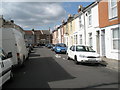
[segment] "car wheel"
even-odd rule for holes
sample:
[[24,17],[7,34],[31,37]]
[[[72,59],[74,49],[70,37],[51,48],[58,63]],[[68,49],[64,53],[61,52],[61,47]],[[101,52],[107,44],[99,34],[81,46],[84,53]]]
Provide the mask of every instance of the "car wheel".
[[77,61],[77,56],[75,56],[74,60],[75,64],[76,64],[80,63]]
[[10,81],[13,81],[14,77],[13,71],[11,71],[10,76]]
[[71,57],[67,56],[67,60],[70,60],[70,58]]

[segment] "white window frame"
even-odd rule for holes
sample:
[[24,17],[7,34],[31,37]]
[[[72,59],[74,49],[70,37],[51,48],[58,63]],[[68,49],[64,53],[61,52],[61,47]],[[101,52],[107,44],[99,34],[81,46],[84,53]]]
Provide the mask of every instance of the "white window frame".
[[78,34],[74,35],[74,42],[77,46],[78,42],[78,35],[76,35]]
[[82,44],[82,34],[81,35],[80,33],[79,38],[80,36],[79,41],[80,39],[79,44],[83,45]]
[[89,34],[89,46],[91,46],[92,48],[93,44],[92,32],[90,33]]
[[[88,27],[92,26],[92,11],[91,8],[88,12]],[[90,18],[91,16],[91,20],[90,22]],[[89,12],[90,12],[90,13],[89,14]]]
[[70,28],[72,32],[72,20],[70,23]]
[[[116,11],[116,16],[114,16],[112,15],[113,11],[112,12],[113,8],[116,8],[117,9],[117,0],[116,1],[116,3],[113,7],[111,3],[112,3],[112,0],[109,0],[108,5],[109,3],[108,7],[109,5],[109,19],[112,19],[117,18],[118,14],[118,12],[116,9],[117,13]],[[114,0],[114,1],[115,1],[116,0]]]
[[79,17],[79,25],[81,29],[82,27],[82,23],[81,14]]
[[118,36],[120,33],[120,28],[119,27],[113,28],[111,30],[112,42],[112,51],[120,52],[119,48],[120,49],[118,45],[118,49],[115,49],[114,50],[113,41],[115,40],[119,40],[120,42],[120,36],[117,37],[119,38],[113,38],[113,30],[118,29],[118,33],[119,31]]
[[66,26],[66,33],[68,33],[68,23]]

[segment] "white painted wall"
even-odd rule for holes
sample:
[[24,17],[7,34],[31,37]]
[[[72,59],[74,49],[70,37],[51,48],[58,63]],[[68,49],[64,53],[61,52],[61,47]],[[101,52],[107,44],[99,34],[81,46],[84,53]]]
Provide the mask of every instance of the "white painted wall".
[[58,32],[58,42],[61,43],[61,30],[60,32],[61,29],[59,27]]
[[77,35],[77,39],[78,37],[77,42],[79,45],[80,43],[80,35],[82,35],[82,44],[85,45],[85,41],[84,28],[84,14],[82,14],[81,17],[81,23],[82,27],[80,27],[79,18],[78,16],[75,20],[75,31],[73,37],[74,39],[74,35]]
[[89,33],[92,33],[92,45],[94,50],[96,51],[97,50],[96,43],[96,31],[99,30],[98,26],[99,28],[99,23],[98,18],[99,20],[98,13],[98,5],[93,6],[95,7],[91,7],[91,12],[92,18],[91,22],[92,20],[92,24],[90,27],[88,24],[88,14],[86,17],[87,10],[84,15],[85,15],[85,19],[86,29],[86,45],[89,45]]
[[[109,58],[113,59],[120,60],[120,51],[117,50],[113,50],[112,47],[112,30],[110,29],[115,28],[120,26],[118,25],[114,25],[112,26],[107,27],[103,28],[105,29],[105,44],[106,52],[105,50],[106,54],[106,57]],[[102,44],[101,47],[102,49]],[[102,42],[102,41],[101,40],[101,42]],[[102,53],[102,50],[101,51]]]

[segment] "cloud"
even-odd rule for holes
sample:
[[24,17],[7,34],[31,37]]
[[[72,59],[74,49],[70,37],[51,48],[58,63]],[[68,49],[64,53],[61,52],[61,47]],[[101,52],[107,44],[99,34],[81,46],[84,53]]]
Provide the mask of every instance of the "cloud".
[[28,27],[31,28],[38,26],[44,26],[55,23],[61,20],[65,17],[66,12],[60,3],[40,2],[8,2],[10,3],[6,2],[3,2],[2,5],[3,14],[6,19],[11,19],[15,20],[15,24],[16,23],[23,27],[24,28]]

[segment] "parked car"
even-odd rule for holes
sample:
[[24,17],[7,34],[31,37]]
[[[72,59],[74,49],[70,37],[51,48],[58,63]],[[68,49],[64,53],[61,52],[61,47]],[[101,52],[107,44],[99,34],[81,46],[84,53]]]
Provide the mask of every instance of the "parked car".
[[94,51],[90,46],[78,45],[74,45],[70,47],[69,47],[67,51],[68,59],[69,61],[69,59],[73,59],[77,65],[79,62],[84,63],[100,63],[102,61],[99,54]]
[[0,50],[0,89],[4,83],[10,79],[13,78],[12,67],[12,61],[11,60],[12,56],[12,52],[9,52],[7,55],[1,47]]
[[53,44],[49,44],[48,43],[47,48],[52,48]]
[[47,45],[49,44],[45,44],[45,47],[49,46]]
[[57,45],[56,43],[55,50],[54,48],[55,53],[66,53],[67,51],[67,46],[63,43],[58,43]]
[[51,48],[52,52],[53,51],[55,50],[55,46],[57,45],[53,44]]
[[25,42],[23,35],[20,31],[13,28],[0,28],[0,31],[2,31],[2,38],[0,38],[0,41],[2,41],[1,47],[3,48],[5,52],[10,52],[11,51],[13,55],[12,60],[13,66],[22,66],[24,62],[28,57],[28,53]]

